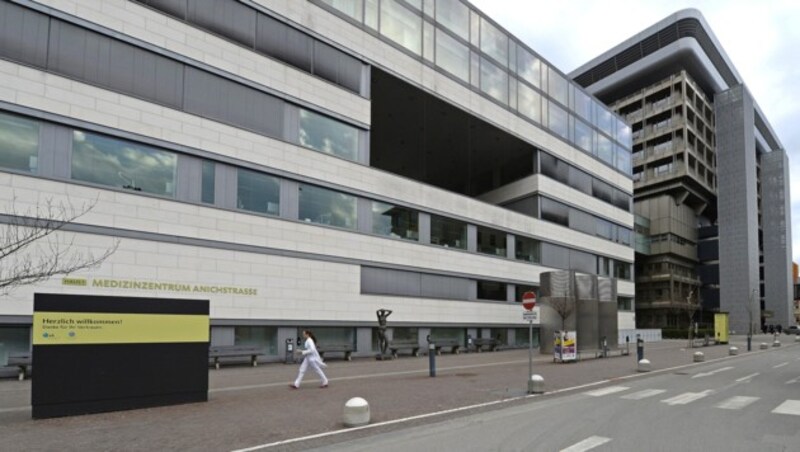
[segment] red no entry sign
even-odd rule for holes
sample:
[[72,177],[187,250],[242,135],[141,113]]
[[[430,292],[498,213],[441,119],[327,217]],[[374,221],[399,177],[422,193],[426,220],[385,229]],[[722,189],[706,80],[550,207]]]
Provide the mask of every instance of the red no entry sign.
[[536,301],[536,294],[532,291],[528,291],[523,294],[522,301],[523,306],[525,310],[531,311],[535,307]]

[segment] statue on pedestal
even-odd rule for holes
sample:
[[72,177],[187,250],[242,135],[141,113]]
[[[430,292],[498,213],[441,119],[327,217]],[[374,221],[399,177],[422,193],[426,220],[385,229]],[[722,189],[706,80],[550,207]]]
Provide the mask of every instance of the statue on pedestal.
[[392,314],[393,311],[382,308],[375,312],[378,319],[378,342],[379,348],[381,352],[381,356],[385,356],[387,350],[388,344],[388,340],[386,334],[387,322],[386,320],[388,316]]

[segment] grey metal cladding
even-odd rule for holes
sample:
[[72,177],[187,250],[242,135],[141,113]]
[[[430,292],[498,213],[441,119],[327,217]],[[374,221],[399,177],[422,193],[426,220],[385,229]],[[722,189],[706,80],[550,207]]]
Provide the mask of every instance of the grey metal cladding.
[[541,242],[541,260],[542,265],[555,268],[564,269],[568,269],[570,266],[570,260],[569,249],[558,245],[551,244],[546,242]]
[[426,274],[421,274],[421,291],[420,296],[428,298],[440,298],[465,300],[469,299],[470,289],[469,279]]
[[224,0],[192,0],[188,3],[187,20],[191,23],[195,24],[254,49],[256,30],[256,11],[236,1]]
[[172,16],[184,20],[186,19],[187,5],[188,0],[133,0],[148,5],[154,8]]
[[569,268],[573,270],[595,274],[597,273],[597,259],[595,255],[577,250],[569,250],[569,257],[570,263]]
[[183,65],[174,61],[122,42],[52,18],[47,66],[48,70],[158,103],[180,109],[183,96]]
[[597,221],[594,216],[574,208],[569,208],[569,228],[589,234],[594,235],[596,231],[596,225]]
[[195,68],[187,67],[185,81],[185,99],[184,107],[187,112],[206,117],[239,127],[243,127],[276,138],[282,138],[283,134],[284,106],[285,102],[272,96]]
[[256,50],[292,65],[307,72],[312,72],[312,64],[314,40],[309,36],[275,19],[264,14],[258,13],[256,38],[255,45]]
[[421,292],[421,273],[380,268],[368,267],[361,267],[361,292],[367,294],[376,294],[419,297]]
[[0,56],[42,68],[46,67],[47,56],[49,17],[7,2],[0,2]]

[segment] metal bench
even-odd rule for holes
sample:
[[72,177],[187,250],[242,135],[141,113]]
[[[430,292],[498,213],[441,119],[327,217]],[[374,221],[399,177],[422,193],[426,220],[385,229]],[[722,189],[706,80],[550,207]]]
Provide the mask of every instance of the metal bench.
[[8,357],[8,367],[17,367],[18,373],[18,379],[21,381],[31,374],[28,369],[30,366],[32,369],[32,354],[29,352],[18,352],[14,353],[10,353]]
[[420,344],[416,341],[390,341],[388,347],[391,353],[393,359],[397,359],[399,350],[410,350],[412,356],[418,357],[419,355]]
[[317,347],[317,351],[322,359],[326,353],[343,353],[345,361],[351,361],[354,348],[352,344],[324,344]]
[[476,352],[481,352],[485,346],[489,351],[497,351],[499,346],[501,345],[500,341],[494,338],[477,338],[472,340]]
[[450,348],[450,353],[455,354],[460,354],[461,344],[460,340],[450,339],[440,339],[438,340],[431,340],[434,345],[436,354],[441,356],[442,349]]
[[245,357],[249,358],[253,367],[257,366],[257,358],[264,354],[259,347],[252,346],[215,346],[209,348],[209,358],[214,359],[214,365],[216,369],[220,369],[220,358],[230,358]]

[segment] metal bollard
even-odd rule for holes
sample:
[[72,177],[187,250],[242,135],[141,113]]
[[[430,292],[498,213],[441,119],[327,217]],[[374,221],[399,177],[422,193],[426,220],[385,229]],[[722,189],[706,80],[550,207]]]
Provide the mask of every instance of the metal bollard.
[[436,377],[436,365],[435,361],[436,349],[434,343],[430,343],[428,347],[429,351],[428,353],[429,357],[429,377]]
[[644,359],[644,340],[641,338],[637,338],[637,361],[640,361]]

